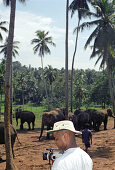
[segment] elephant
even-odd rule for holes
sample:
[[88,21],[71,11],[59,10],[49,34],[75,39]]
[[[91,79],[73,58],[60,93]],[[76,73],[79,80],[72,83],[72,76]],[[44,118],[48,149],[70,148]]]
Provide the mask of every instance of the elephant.
[[77,110],[73,113],[75,114],[71,117],[73,118],[71,119],[74,125],[76,130],[80,130],[84,129],[84,125],[87,123],[90,123],[90,117],[88,113],[87,114],[86,110]]
[[107,129],[108,116],[113,117],[115,118],[115,117],[112,112],[111,108],[107,108],[109,109],[98,110],[94,109],[80,110],[76,110],[74,111],[74,115],[72,119],[73,123],[74,123],[77,130],[79,130],[83,128],[84,123],[89,123],[90,127],[90,130],[92,127],[95,131],[99,131],[100,126],[102,123],[103,121],[104,125],[104,130],[108,130]]
[[[13,125],[10,124],[10,128],[11,138],[11,145],[13,157],[14,157],[14,150],[13,149],[16,137],[17,137],[17,133]],[[5,140],[4,131],[4,126],[5,126],[4,122],[0,122],[0,144],[5,144]],[[18,141],[19,141],[19,140],[18,139]]]
[[100,126],[102,123],[103,121],[104,125],[104,130],[108,130],[107,129],[108,116],[115,118],[115,116],[113,114],[111,109],[109,107],[108,109],[98,110],[90,110],[89,112],[91,120],[93,123],[93,128],[95,131],[99,131]]
[[76,116],[80,113],[84,112],[86,110],[79,109],[74,111],[74,115],[76,115]]
[[[41,139],[44,128],[44,126],[47,126],[47,130],[49,130],[53,127],[54,123],[58,121],[65,120],[65,109],[63,108],[56,108],[54,109],[49,112],[44,112],[42,116],[42,117],[41,132],[39,137],[39,141]],[[49,135],[47,132],[47,139],[49,139]]]
[[17,109],[16,113],[16,117],[17,127],[18,125],[18,120],[19,118],[21,122],[20,126],[20,130],[23,130],[23,125],[26,121],[28,124],[28,130],[32,129],[31,128],[30,124],[32,123],[32,128],[34,131],[35,121],[35,116],[33,112],[29,111],[18,111]]

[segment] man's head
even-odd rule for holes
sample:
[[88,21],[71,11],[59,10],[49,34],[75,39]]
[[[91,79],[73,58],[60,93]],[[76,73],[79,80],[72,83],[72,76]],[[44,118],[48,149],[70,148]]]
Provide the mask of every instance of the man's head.
[[55,132],[54,133],[55,142],[58,148],[64,150],[66,150],[70,148],[78,146],[76,144],[75,137],[75,133],[71,131],[67,130],[64,130]]
[[74,126],[72,122],[67,120],[63,120],[65,121],[60,121],[55,123],[53,127],[53,130],[48,131],[48,133],[54,133],[55,140],[56,144],[57,145],[59,149],[68,150],[66,149],[74,147],[78,146],[76,144],[75,137],[75,133],[77,134],[81,134],[81,132],[75,130]]

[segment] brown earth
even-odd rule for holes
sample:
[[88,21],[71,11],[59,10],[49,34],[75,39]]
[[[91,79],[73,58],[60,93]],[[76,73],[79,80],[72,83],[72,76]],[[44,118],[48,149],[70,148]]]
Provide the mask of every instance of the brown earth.
[[[43,152],[46,152],[46,148],[56,148],[55,144],[53,139],[49,140],[46,140],[45,137],[46,133],[44,132],[42,140],[39,142],[38,138],[40,133],[40,129],[36,129],[33,131],[28,131],[26,130],[22,132],[18,132],[18,136],[21,143],[21,145],[20,146],[17,140],[16,140],[14,148],[15,157],[14,161],[19,170],[49,170],[50,168],[48,162],[48,160],[43,160]],[[108,127],[107,125],[108,130],[104,131],[103,128],[103,124],[101,127],[101,131],[97,132],[93,132],[93,144],[92,144],[90,149],[89,150],[89,154],[91,157],[93,161],[93,170],[115,170],[115,129],[113,129],[114,125],[114,121],[111,117],[108,122]],[[83,149],[84,149],[84,145],[81,140],[81,139],[76,137],[77,145]],[[2,158],[5,159],[5,150],[4,145],[0,145],[0,147],[2,154]],[[5,170],[5,162],[1,163],[0,164],[0,170]]]

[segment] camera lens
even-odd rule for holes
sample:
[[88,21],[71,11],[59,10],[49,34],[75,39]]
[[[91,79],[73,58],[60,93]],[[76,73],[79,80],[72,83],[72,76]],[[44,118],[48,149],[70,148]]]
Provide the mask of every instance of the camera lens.
[[52,159],[55,160],[56,158],[55,154],[54,156],[53,154]]

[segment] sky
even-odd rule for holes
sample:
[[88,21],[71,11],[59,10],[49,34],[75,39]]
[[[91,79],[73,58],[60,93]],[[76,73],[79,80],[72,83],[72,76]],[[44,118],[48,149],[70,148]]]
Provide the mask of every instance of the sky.
[[[34,55],[33,49],[34,45],[31,44],[31,40],[35,38],[36,38],[35,33],[38,30],[44,30],[45,32],[49,31],[49,36],[52,36],[53,41],[56,45],[56,47],[49,46],[51,53],[50,55],[45,55],[43,60],[44,64],[44,67],[50,65],[54,68],[59,68],[57,69],[65,68],[65,35],[66,15],[65,17],[66,9],[66,0],[26,0],[26,4],[19,3],[17,0],[16,8],[15,29],[14,36],[14,40],[20,42],[19,47],[19,56],[12,60],[14,61],[18,61],[23,65],[29,66],[30,65],[37,68],[42,66],[41,65],[41,61],[40,56],[37,55],[39,54]],[[85,30],[85,31],[79,34],[78,46],[76,55],[75,59],[74,68],[77,69],[92,69],[99,70],[99,63],[96,67],[95,65],[96,59],[90,59],[91,50],[88,46],[87,50],[84,50],[84,45],[92,30]],[[75,38],[75,34],[73,34],[73,30],[77,25],[77,13],[71,18],[70,12],[69,14],[69,36],[68,63],[68,68],[71,69],[72,58],[74,50]],[[4,0],[0,0],[0,22],[3,21],[8,21],[9,23],[10,13],[10,7],[8,7],[4,6],[3,1]],[[5,40],[5,38],[7,35],[3,33],[4,40]],[[0,59],[4,57],[0,54]],[[0,41],[0,45],[4,43],[4,41],[2,43]],[[71,4],[72,0],[70,0]],[[8,29],[8,24],[7,27]]]

